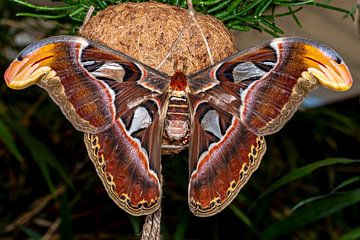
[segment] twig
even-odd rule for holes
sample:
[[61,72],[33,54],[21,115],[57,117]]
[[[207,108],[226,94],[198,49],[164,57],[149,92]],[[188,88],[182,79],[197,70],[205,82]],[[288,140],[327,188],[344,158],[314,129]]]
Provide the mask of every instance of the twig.
[[186,30],[187,30],[190,25],[191,21],[191,17],[189,17],[189,18],[181,31],[178,36],[175,40],[171,47],[164,58],[156,68],[156,70],[159,70],[162,66],[168,59],[174,51],[177,45],[180,41],[184,35],[185,31]]
[[42,240],[48,240],[52,239],[53,234],[54,234],[60,225],[61,221],[61,219],[59,218],[57,218],[50,227],[47,232],[43,235]]
[[214,65],[214,62],[208,42],[203,32],[201,27],[198,22],[195,16],[195,12],[193,8],[192,0],[187,0],[188,8],[190,17],[191,17],[199,31],[206,47],[207,53],[209,57],[212,66],[213,63]]
[[82,25],[79,30],[80,35],[82,34],[82,30],[83,28],[87,23],[91,17],[95,9],[96,8],[92,5],[91,5],[87,13]]

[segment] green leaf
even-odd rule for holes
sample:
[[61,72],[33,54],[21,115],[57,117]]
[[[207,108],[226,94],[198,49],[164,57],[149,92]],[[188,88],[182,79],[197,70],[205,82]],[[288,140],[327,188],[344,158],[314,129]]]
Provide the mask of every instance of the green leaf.
[[60,233],[61,239],[66,239],[70,240],[73,239],[73,232],[71,216],[71,208],[67,198],[66,193],[63,193],[61,197],[61,201],[60,214],[61,218],[60,229]]
[[259,197],[254,204],[265,196],[272,192],[288,183],[301,178],[309,175],[314,171],[320,168],[333,165],[336,164],[343,164],[360,163],[360,160],[356,160],[343,158],[330,158],[309,164],[305,166],[294,170],[273,184],[264,192]]
[[14,155],[17,160],[21,162],[23,161],[23,157],[18,150],[15,143],[13,138],[11,134],[11,132],[4,122],[3,122],[1,118],[0,119],[0,139],[8,149],[10,152],[10,153]]
[[35,9],[39,11],[39,10],[48,11],[54,11],[65,10],[72,9],[76,6],[69,5],[57,6],[51,6],[39,5],[35,5],[29,2],[30,1],[16,0],[12,0],[12,1],[24,6]]
[[194,0],[192,1],[193,5],[199,5],[203,6],[206,5],[204,6],[209,5],[213,5],[222,1],[223,0],[219,0],[203,1]]
[[22,230],[26,235],[30,237],[30,239],[35,240],[41,240],[42,238],[42,236],[40,234],[33,230],[29,228],[22,228]]
[[134,232],[134,233],[136,236],[140,236],[141,234],[141,227],[140,218],[138,217],[129,215],[129,220],[133,228]]
[[225,0],[227,1],[224,1],[220,4],[219,4],[212,8],[207,11],[207,13],[215,13],[222,9],[228,5],[230,1],[229,0]]
[[[295,14],[295,13],[290,14],[292,15],[292,17],[299,28],[302,28],[302,25],[299,20]],[[291,7],[288,7],[289,11],[290,12],[294,12]]]
[[353,183],[360,181],[360,176],[356,176],[354,177],[353,177],[344,181],[332,190],[330,193],[322,195],[309,198],[306,199],[302,201],[295,205],[292,209],[292,211],[294,211],[305,205],[317,200],[328,197],[329,196],[335,193],[342,188],[347,186]]
[[232,204],[229,207],[229,208],[234,214],[236,216],[247,226],[255,233],[259,233],[258,232],[251,221],[247,216],[240,208],[236,207],[236,205]]
[[356,176],[351,178],[350,178],[344,181],[335,188],[333,189],[332,193],[336,192],[340,189],[345,187],[353,183],[358,182],[360,181],[360,176]]
[[177,225],[174,235],[174,240],[180,240],[185,239],[186,229],[187,231],[189,219],[187,214],[183,214],[178,224]]
[[338,240],[356,240],[360,239],[360,227],[358,227],[356,228],[351,230],[339,238]]
[[67,14],[50,15],[43,14],[29,13],[17,13],[16,16],[29,17],[37,18],[52,19],[58,19],[63,18],[67,16]]
[[[275,22],[275,18],[280,14],[273,14],[271,17],[270,26],[265,26],[270,19],[263,15],[265,11],[278,9],[282,6],[292,8],[299,6],[310,5],[344,13],[348,16],[352,16],[355,14],[350,10],[332,6],[331,2],[319,3],[314,0],[254,0],[250,1],[238,0],[193,0],[193,4],[197,11],[209,13],[223,21],[226,26],[243,31],[249,31],[241,22],[237,25],[228,25],[227,18],[235,19],[239,17],[248,17],[254,19],[259,19],[264,22],[265,27],[258,24],[249,25],[251,28],[264,31],[274,36],[278,36],[283,31],[274,24],[271,26]],[[66,0],[58,1],[63,4],[52,6],[47,6],[46,3],[40,4],[34,4],[29,0],[12,0],[15,2],[30,9],[30,12],[18,13],[18,16],[26,16],[40,18],[51,19],[70,18],[74,27],[79,26],[84,20],[87,11],[92,5],[98,11],[104,9],[111,4],[129,2],[144,2],[142,1],[129,1],[131,0],[119,1],[111,0],[85,1],[73,0],[75,1]],[[186,0],[156,0],[159,2],[166,3],[185,8],[187,8]],[[297,24],[300,26],[300,22],[294,14],[294,13],[302,8],[298,8],[297,10],[288,12],[284,15],[292,15]]]
[[313,1],[313,3],[309,5],[313,5],[315,6],[324,8],[336,11],[345,13],[346,14],[350,13],[349,12],[348,10],[341,8],[329,5],[330,4],[324,4]]
[[291,211],[295,211],[304,206],[310,203],[327,197],[332,194],[324,194],[326,195],[322,195],[308,198],[297,203],[291,210]]
[[262,236],[265,240],[278,239],[282,236],[308,224],[323,218],[341,210],[352,205],[356,204],[360,202],[360,189],[359,189],[342,194],[338,194],[332,195],[326,198],[313,202],[298,210],[294,212],[288,217],[271,225],[264,230]]
[[17,127],[14,128],[20,138],[29,151],[32,157],[40,169],[41,172],[51,192],[54,192],[55,190],[54,184],[51,179],[47,162],[49,158],[52,158],[52,155],[46,147],[45,145],[44,145],[30,134],[27,130],[27,129],[23,127],[18,124]]

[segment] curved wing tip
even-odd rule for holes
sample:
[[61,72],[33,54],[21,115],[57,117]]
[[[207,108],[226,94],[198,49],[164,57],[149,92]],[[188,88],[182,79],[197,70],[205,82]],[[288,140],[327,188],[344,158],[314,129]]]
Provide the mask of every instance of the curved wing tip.
[[329,59],[329,64],[324,65],[318,64],[317,68],[312,67],[308,68],[308,72],[314,76],[315,76],[318,81],[322,86],[331,90],[338,91],[346,91],[350,89],[352,85],[353,81],[351,74],[348,68],[344,62],[338,63],[334,59]]
[[33,83],[29,81],[32,71],[31,67],[26,64],[29,60],[28,58],[23,58],[20,62],[17,57],[9,66],[6,70],[4,74],[4,79],[8,87],[17,90],[23,89],[32,84]]
[[[12,62],[6,70],[4,74],[4,79],[8,87],[17,90],[23,89],[28,87],[39,82],[42,78],[46,77],[50,77],[56,75],[55,72],[53,72],[51,67],[46,65],[42,66],[39,60],[38,62],[37,59],[33,59],[30,57],[25,57],[20,62],[17,58]],[[52,74],[49,73],[52,72]]]
[[293,43],[299,43],[304,44],[304,49],[306,53],[304,57],[308,60],[312,61],[311,65],[316,67],[309,67],[309,72],[316,77],[320,84],[326,88],[336,91],[346,91],[351,88],[353,81],[351,74],[345,62],[341,56],[332,48],[324,44],[311,39],[300,37],[286,37],[274,39],[273,43],[277,44],[282,42]]

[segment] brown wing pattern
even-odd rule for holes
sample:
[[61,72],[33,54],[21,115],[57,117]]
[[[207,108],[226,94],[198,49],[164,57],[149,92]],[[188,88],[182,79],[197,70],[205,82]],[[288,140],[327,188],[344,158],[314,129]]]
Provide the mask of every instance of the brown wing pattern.
[[169,78],[165,75],[147,67],[125,55],[79,37],[63,36],[57,36],[40,41],[25,48],[11,64],[5,73],[4,77],[9,87],[16,89],[21,89],[36,84],[45,89],[64,114],[77,130],[92,133],[98,133],[108,128],[115,120],[117,116],[140,103],[153,95],[162,93],[169,83]]
[[132,215],[140,215],[152,213],[159,208],[161,199],[161,171],[160,154],[163,119],[161,115],[166,97],[166,89],[169,83],[169,77],[152,69],[123,54],[97,44],[90,42],[83,38],[66,36],[59,36],[40,41],[24,49],[9,67],[5,74],[5,79],[10,88],[21,89],[35,84],[45,89],[76,129],[85,132],[84,140],[90,157],[109,195],[117,205]]
[[217,213],[227,206],[235,197],[259,165],[266,148],[264,136],[279,131],[292,116],[307,94],[319,84],[333,90],[344,91],[351,87],[352,81],[349,71],[341,58],[335,51],[324,45],[302,38],[279,38],[236,54],[208,68],[189,76],[190,108],[192,112],[192,131],[189,149],[190,153],[189,168],[190,172],[189,193],[189,202],[191,211],[198,216],[209,216]]
[[344,91],[350,88],[352,84],[352,79],[349,71],[341,57],[332,49],[322,44],[304,38],[279,38],[237,54],[219,63],[215,66],[190,76],[190,88],[193,93],[198,94],[212,103],[226,109],[232,114],[240,119],[245,126],[254,133],[260,135],[267,135],[277,132],[291,118],[310,90],[314,89],[319,84],[332,90]]
[[188,193],[189,203],[190,209],[196,216],[205,217],[213,215],[221,211],[236,197],[240,190],[248,180],[251,175],[258,167],[262,157],[266,149],[265,139],[261,136],[257,136],[249,131],[237,118],[228,113],[216,108],[208,103],[199,101],[198,103],[194,103],[196,112],[194,116],[190,142],[189,164],[190,178]]
[[155,100],[149,100],[143,104],[127,112],[122,116],[108,129],[98,134],[92,134],[86,133],[84,139],[89,155],[95,166],[96,170],[102,181],[109,195],[117,205],[130,214],[138,216],[155,212],[160,207],[161,197],[161,187],[162,183],[161,174],[160,150],[162,127],[159,108]]

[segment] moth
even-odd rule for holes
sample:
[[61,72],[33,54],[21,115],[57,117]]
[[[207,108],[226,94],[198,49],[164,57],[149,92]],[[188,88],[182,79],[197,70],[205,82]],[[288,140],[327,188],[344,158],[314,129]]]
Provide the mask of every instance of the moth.
[[55,36],[35,43],[25,48],[10,65],[4,75],[7,85],[14,89],[22,89],[34,84],[46,90],[52,99],[60,108],[65,116],[78,131],[84,132],[84,140],[89,155],[108,194],[117,205],[128,213],[134,215],[143,215],[155,212],[160,206],[162,196],[161,149],[189,148],[189,171],[188,202],[191,210],[196,216],[203,217],[214,215],[230,204],[258,167],[266,149],[264,136],[278,132],[293,115],[308,93],[318,85],[337,91],[345,91],[352,86],[352,77],[342,58],[332,48],[308,39],[294,37],[274,39],[229,57],[213,65],[188,76],[179,71],[170,77],[122,53],[80,37],[70,36]]

